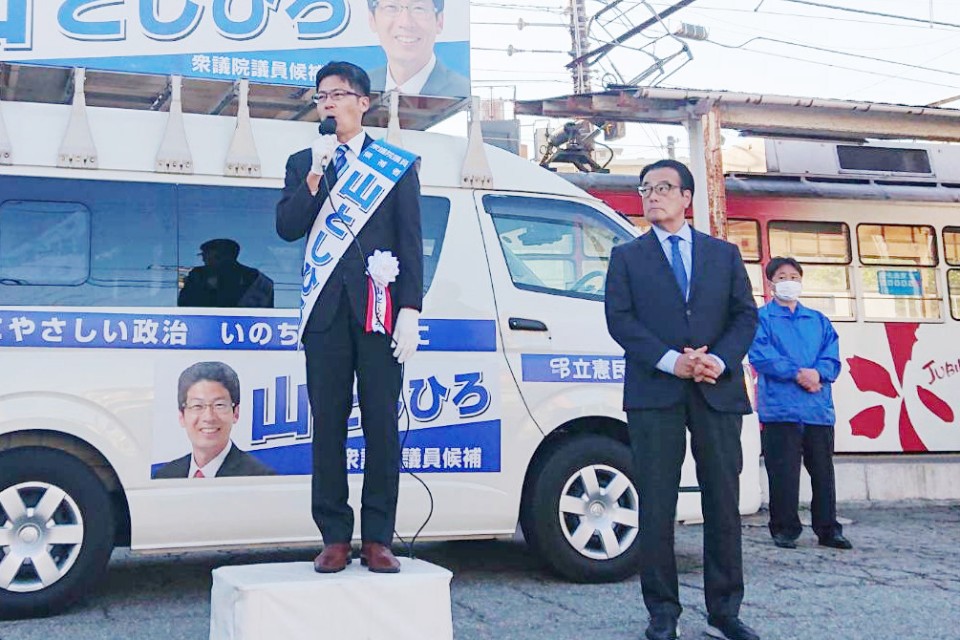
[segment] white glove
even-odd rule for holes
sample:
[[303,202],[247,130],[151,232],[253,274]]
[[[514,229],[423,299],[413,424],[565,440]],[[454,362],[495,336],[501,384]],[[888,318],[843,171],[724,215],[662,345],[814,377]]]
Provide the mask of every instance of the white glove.
[[325,167],[330,161],[340,143],[335,135],[330,134],[328,135],[321,135],[314,140],[311,147],[312,155],[312,161],[311,172],[317,175],[322,175]]
[[419,342],[419,320],[420,314],[417,310],[409,308],[402,308],[399,312],[392,336],[394,347],[393,355],[401,365],[411,358],[417,350]]

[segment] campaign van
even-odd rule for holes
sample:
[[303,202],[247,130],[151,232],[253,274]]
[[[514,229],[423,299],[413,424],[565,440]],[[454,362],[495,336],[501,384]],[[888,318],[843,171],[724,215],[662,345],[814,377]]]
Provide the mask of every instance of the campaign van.
[[[297,336],[305,241],[287,243],[275,231],[275,212],[288,155],[309,146],[318,131],[312,123],[211,115],[17,101],[0,104],[11,161],[0,169],[0,539],[0,616],[27,616],[58,611],[85,593],[102,576],[115,545],[138,552],[320,543],[310,514],[311,424],[304,359]],[[523,537],[553,571],[570,580],[592,582],[623,579],[638,570],[639,503],[622,404],[624,353],[607,333],[602,302],[611,248],[635,238],[639,230],[599,201],[538,165],[479,141],[415,131],[370,129],[369,133],[421,158],[424,295],[418,354],[405,366],[400,412],[402,468],[397,524],[399,539],[438,540]],[[203,362],[237,382],[236,396],[196,406],[182,401],[181,375]],[[739,507],[744,514],[759,509],[759,434],[755,417],[746,417]],[[344,462],[355,506],[366,462],[359,411],[354,408]],[[220,439],[224,456],[213,478],[188,474],[194,438]],[[239,175],[228,166],[231,143],[246,126],[255,144],[259,171]],[[189,172],[157,161],[170,137],[170,121],[179,121],[190,147]],[[699,488],[689,454],[682,473],[678,519],[700,519]],[[80,111],[90,133],[83,163],[64,156],[64,138],[72,135]]]

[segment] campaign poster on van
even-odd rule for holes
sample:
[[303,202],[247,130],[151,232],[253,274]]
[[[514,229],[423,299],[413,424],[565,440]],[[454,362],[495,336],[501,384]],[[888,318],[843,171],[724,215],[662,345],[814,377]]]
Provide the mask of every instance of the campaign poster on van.
[[[311,445],[313,430],[303,359],[299,353],[274,354],[267,359],[257,352],[220,352],[203,359],[189,353],[158,363],[155,378],[153,441],[150,475],[155,479],[198,477],[196,469],[217,458],[215,477],[311,474]],[[463,361],[430,359],[422,354],[406,367],[402,397],[397,403],[403,469],[418,473],[461,473],[500,472],[501,414],[496,355],[482,353]],[[363,473],[366,451],[357,396],[354,392],[344,463],[349,473]]]
[[398,88],[401,93],[459,97],[469,96],[469,2],[463,0],[199,0],[0,0],[0,61],[35,64],[225,80],[248,79],[252,82],[310,87],[318,69],[330,60],[346,60],[368,71],[374,92]]

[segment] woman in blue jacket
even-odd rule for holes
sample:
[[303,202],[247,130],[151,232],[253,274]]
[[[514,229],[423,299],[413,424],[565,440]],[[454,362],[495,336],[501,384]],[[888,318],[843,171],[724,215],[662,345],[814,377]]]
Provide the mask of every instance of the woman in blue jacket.
[[802,528],[798,513],[801,459],[812,480],[812,524],[820,545],[841,549],[852,548],[836,518],[836,495],[833,462],[835,414],[830,387],[840,373],[838,337],[829,320],[821,313],[800,304],[803,270],[798,261],[788,257],[774,257],[764,270],[774,293],[774,299],[760,308],[757,334],[749,352],[749,360],[759,376],[758,413],[763,427],[762,436],[765,465],[769,482],[770,531],[776,546],[794,549]]

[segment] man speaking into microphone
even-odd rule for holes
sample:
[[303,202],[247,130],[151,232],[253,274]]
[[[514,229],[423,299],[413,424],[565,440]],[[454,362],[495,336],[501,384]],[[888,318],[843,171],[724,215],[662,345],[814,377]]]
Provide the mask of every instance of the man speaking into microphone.
[[276,230],[283,239],[293,242],[307,236],[300,315],[300,334],[306,358],[307,382],[313,421],[312,514],[325,543],[313,566],[318,573],[340,572],[350,563],[354,518],[348,499],[345,444],[352,405],[355,374],[366,450],[361,512],[361,562],[374,572],[395,574],[401,566],[390,550],[395,528],[400,459],[397,404],[402,387],[402,365],[417,351],[423,286],[423,253],[419,198],[420,188],[413,154],[367,136],[360,122],[370,105],[370,80],[365,70],[346,62],[330,62],[317,71],[315,101],[322,123],[312,147],[291,155],[287,162],[284,189],[277,207]]

